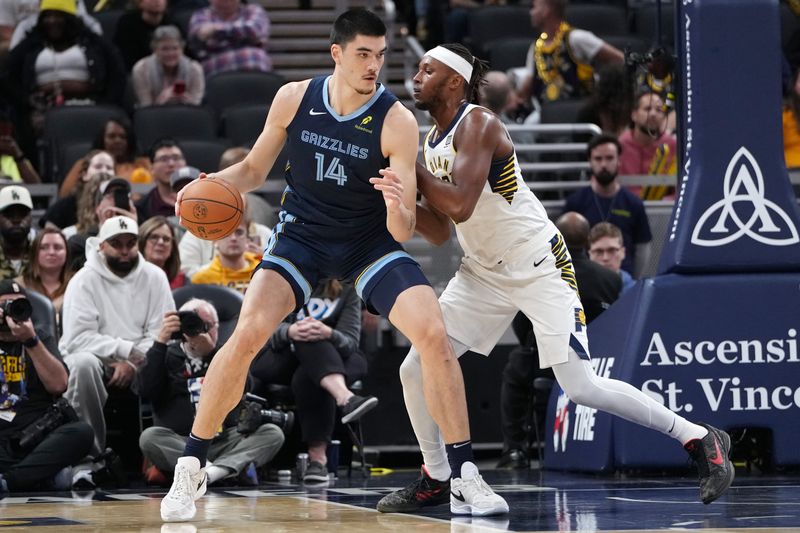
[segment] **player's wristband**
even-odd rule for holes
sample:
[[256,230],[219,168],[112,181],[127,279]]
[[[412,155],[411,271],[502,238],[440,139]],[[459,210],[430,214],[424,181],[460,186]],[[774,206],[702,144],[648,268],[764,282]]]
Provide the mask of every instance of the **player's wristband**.
[[39,343],[40,339],[36,333],[33,337],[25,341],[22,341],[23,346],[27,348],[32,348],[36,347]]

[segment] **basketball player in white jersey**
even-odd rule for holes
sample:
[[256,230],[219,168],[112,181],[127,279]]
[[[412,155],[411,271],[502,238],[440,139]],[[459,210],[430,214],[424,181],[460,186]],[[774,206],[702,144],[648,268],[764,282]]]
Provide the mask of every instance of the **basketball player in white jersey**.
[[[417,182],[424,199],[417,209],[417,231],[435,245],[449,239],[452,219],[464,254],[460,268],[439,299],[447,331],[457,356],[469,350],[488,355],[519,310],[532,321],[542,368],[552,367],[559,384],[574,403],[605,411],[671,436],[683,445],[699,469],[702,502],[711,503],[729,487],[735,473],[729,460],[730,438],[725,432],[708,425],[691,423],[626,383],[597,376],[590,364],[584,317],[570,255],[558,230],[550,221],[542,205],[523,181],[511,138],[497,115],[468,101],[477,99],[477,90],[487,66],[462,46],[448,44],[431,49],[421,60],[414,81],[415,107],[429,111],[435,122],[424,142],[425,167],[417,163]],[[424,401],[419,354],[413,347],[401,367],[405,401],[425,462],[421,478],[407,487],[386,496],[378,505],[378,511],[400,512],[445,502],[440,498],[424,497],[449,479],[451,474],[438,428],[428,412]],[[457,495],[465,476],[452,480],[450,508],[459,513],[463,505]]]

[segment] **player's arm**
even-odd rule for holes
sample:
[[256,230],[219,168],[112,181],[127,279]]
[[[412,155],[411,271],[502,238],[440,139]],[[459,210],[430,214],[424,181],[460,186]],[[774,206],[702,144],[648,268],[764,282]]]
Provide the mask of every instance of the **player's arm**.
[[380,171],[381,178],[374,177],[369,179],[376,189],[382,192],[387,210],[386,227],[397,242],[405,242],[413,236],[416,223],[416,179],[414,167],[417,155],[419,133],[417,121],[412,113],[397,101],[388,112],[382,129],[381,142],[383,155],[389,159],[389,167]]
[[258,188],[263,184],[269,171],[273,166],[285,143],[287,136],[287,128],[295,116],[310,80],[288,83],[280,88],[271,104],[264,128],[253,147],[244,160],[221,171],[209,175],[209,177],[220,177],[233,184],[240,192],[244,193]]
[[445,243],[450,237],[452,225],[449,219],[444,215],[438,211],[423,197],[420,203],[417,204],[417,215],[416,232],[420,234],[423,238],[432,244],[439,246]]
[[450,182],[439,179],[432,174],[422,165],[416,165],[418,186],[423,195],[434,208],[457,223],[467,221],[474,210],[487,179],[494,153],[503,132],[502,126],[496,116],[489,112],[481,109],[476,109],[467,115],[457,129],[454,141],[457,150]]

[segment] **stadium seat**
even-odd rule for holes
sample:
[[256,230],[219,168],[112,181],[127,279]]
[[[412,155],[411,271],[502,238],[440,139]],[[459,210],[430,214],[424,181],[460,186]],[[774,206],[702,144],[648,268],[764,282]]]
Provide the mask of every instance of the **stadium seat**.
[[224,151],[231,147],[231,143],[226,139],[218,139],[216,140],[185,140],[179,141],[184,156],[188,165],[193,166],[205,172],[217,172],[220,158]]
[[62,106],[49,109],[45,116],[44,134],[40,144],[40,156],[44,164],[46,179],[53,180],[62,176],[68,169],[58,168],[63,159],[61,153],[73,144],[91,144],[108,120],[112,118],[124,119],[126,115],[122,109],[116,106],[106,105],[94,105],[90,106]]
[[113,9],[111,10],[107,10],[91,13],[91,16],[99,22],[102,28],[104,40],[113,45],[113,39],[116,32],[117,25],[120,18],[126,11],[122,9]]
[[[642,5],[633,11],[632,17],[633,25],[633,33],[647,43],[656,43],[657,13],[657,5]],[[668,46],[674,49],[675,18],[674,5],[665,2],[661,4],[661,31],[662,45]]]
[[68,145],[59,151],[59,157],[58,166],[59,172],[55,180],[60,183],[74,164],[77,161],[86,155],[92,148],[92,144],[88,140]]
[[178,27],[185,39],[188,37],[189,24],[192,16],[196,9],[188,8],[182,8],[171,11],[171,17],[176,26]]
[[491,42],[501,38],[522,37],[527,37],[531,39],[540,32],[532,28],[530,20],[529,8],[525,6],[488,6],[470,10],[469,17],[469,35],[463,43],[470,48],[473,54],[483,59],[487,57],[486,45]]
[[624,35],[628,33],[626,11],[620,7],[609,5],[585,4],[571,4],[567,7],[566,14],[566,19],[569,24],[576,28],[586,30],[596,34],[611,35]]
[[525,67],[526,58],[533,41],[529,35],[528,37],[518,37],[504,38],[489,42],[486,46],[487,52],[487,58],[492,70],[506,71],[512,68],[521,67]]
[[217,285],[199,285],[189,285],[173,290],[172,294],[176,307],[179,308],[190,299],[197,298],[210,301],[217,311],[219,322],[219,330],[218,345],[222,345],[230,336],[234,329],[240,313],[243,297],[239,292]]
[[246,104],[259,104],[267,107],[272,101],[279,88],[287,82],[280,74],[260,72],[242,71],[240,72],[225,72],[212,76],[207,80],[205,90],[205,103],[213,109],[219,117],[223,116],[228,108]]
[[650,44],[638,37],[633,35],[599,35],[605,42],[623,52],[626,50],[637,53],[643,53],[648,51]]
[[576,123],[580,109],[587,104],[585,99],[574,99],[572,100],[565,100],[553,102],[546,102],[542,104],[541,117],[541,124],[568,123]]
[[209,110],[203,107],[179,105],[164,105],[137,109],[134,114],[134,129],[141,151],[145,153],[156,140],[166,137],[171,137],[179,141],[190,140],[217,140],[215,115]]
[[57,323],[56,311],[50,299],[38,292],[31,289],[26,289],[27,297],[33,309],[32,320],[36,330],[46,332],[52,335],[54,340],[58,340],[59,336]]
[[222,126],[222,135],[231,141],[235,146],[242,146],[251,147],[263,129],[269,107],[262,104],[246,104],[228,108],[223,115],[221,120]]

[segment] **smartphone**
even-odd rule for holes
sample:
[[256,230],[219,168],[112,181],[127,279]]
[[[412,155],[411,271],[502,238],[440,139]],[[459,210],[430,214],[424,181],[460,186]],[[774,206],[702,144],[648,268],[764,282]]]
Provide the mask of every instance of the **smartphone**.
[[128,211],[130,210],[130,205],[129,194],[124,189],[120,188],[116,188],[113,192],[114,198],[114,203],[115,207]]
[[183,81],[176,81],[174,84],[173,89],[173,93],[176,95],[181,95],[185,93],[186,89],[186,83]]

